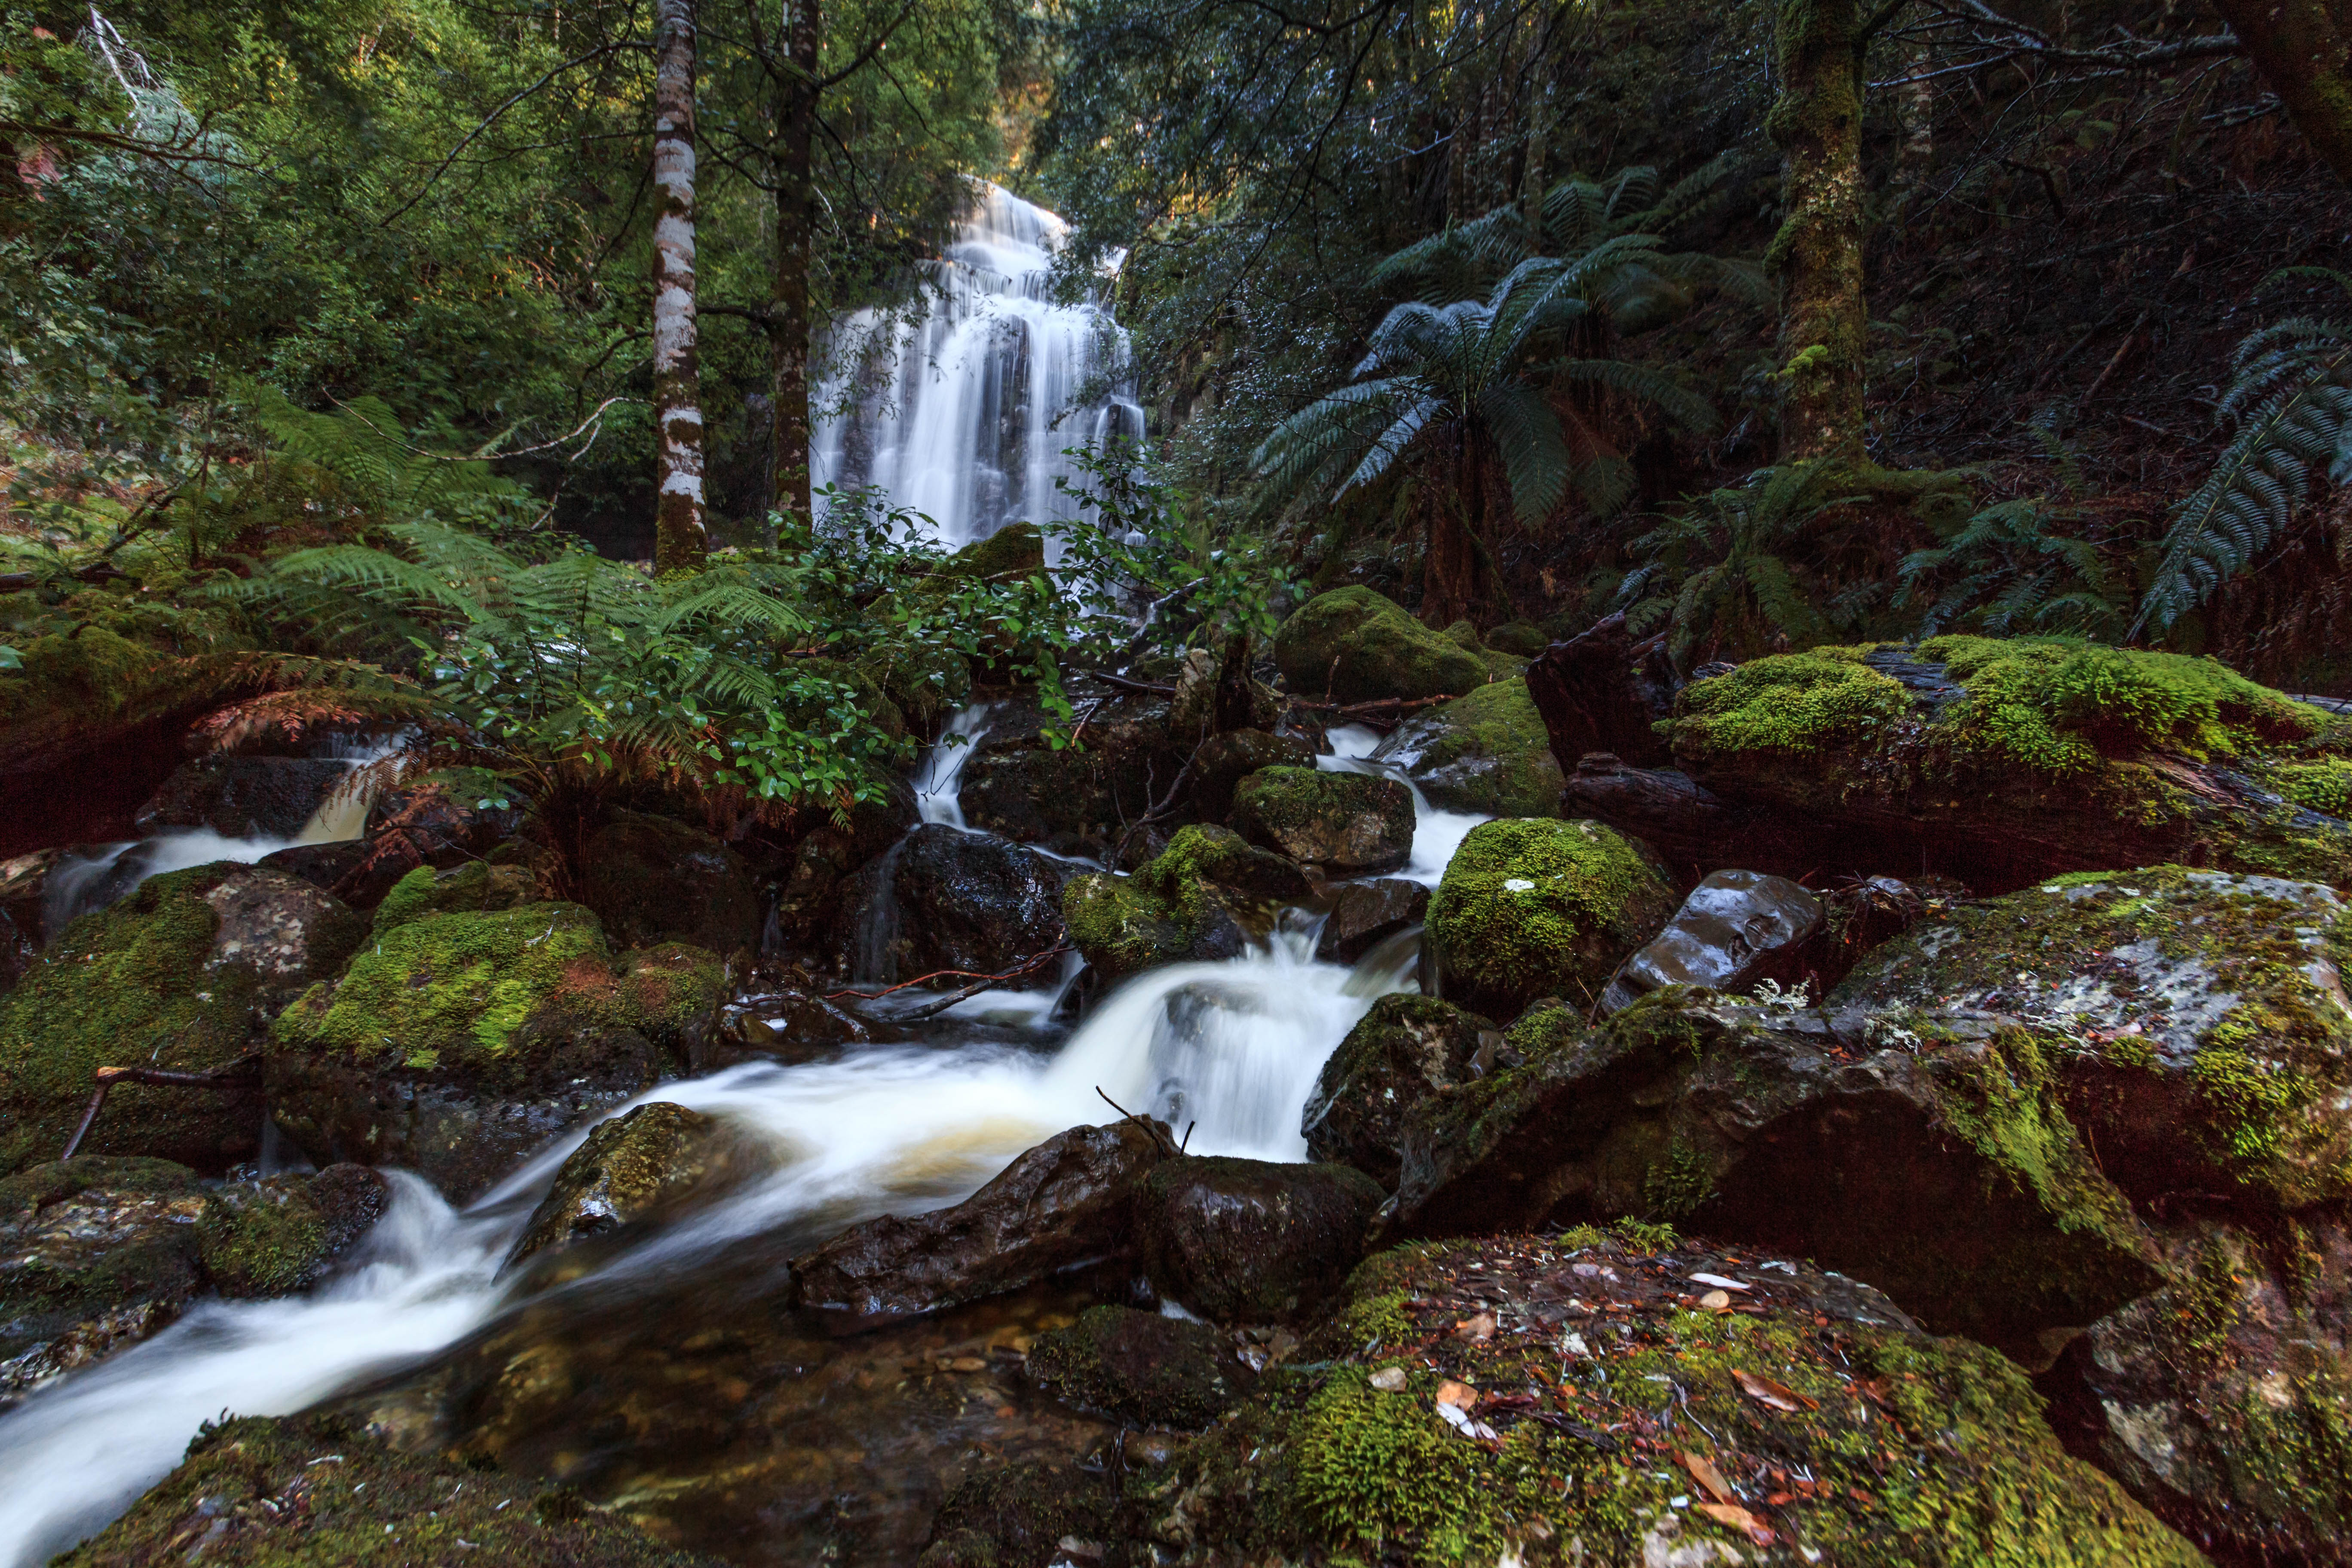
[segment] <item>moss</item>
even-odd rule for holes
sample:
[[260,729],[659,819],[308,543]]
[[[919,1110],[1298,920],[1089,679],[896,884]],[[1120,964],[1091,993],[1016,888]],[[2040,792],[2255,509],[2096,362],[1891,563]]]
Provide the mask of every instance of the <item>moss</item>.
[[1772,656],[1747,662],[1727,674],[1690,683],[1677,698],[1671,733],[1676,750],[1699,755],[1759,750],[1803,753],[1853,740],[1907,712],[1909,695],[1899,682],[1860,663],[1857,648],[1822,648],[1800,654]]
[[1360,773],[1328,772],[1309,767],[1278,765],[1261,769],[1244,779],[1235,790],[1231,816],[1234,827],[1253,843],[1342,876],[1387,870],[1402,865],[1411,855],[1415,813],[1410,791],[1396,780]]
[[1166,901],[1135,879],[1090,873],[1074,877],[1063,890],[1062,913],[1070,939],[1093,968],[1107,978],[1120,978],[1159,964],[1176,962],[1189,947],[1192,932]]
[[523,867],[493,866],[482,861],[471,861],[446,871],[424,865],[407,874],[387,893],[373,915],[374,929],[378,933],[432,913],[505,910],[532,900],[535,879]]
[[2273,770],[2272,782],[2284,798],[2305,808],[2336,817],[2352,816],[2352,761],[2340,756],[2326,756],[2312,762],[2284,763]]
[[1410,760],[1406,771],[1433,804],[1444,809],[1514,817],[1549,816],[1557,814],[1565,776],[1550,750],[1549,737],[1522,677],[1515,677],[1488,683],[1455,701],[1408,720],[1383,748],[1382,755]]
[[1133,1426],[1197,1429],[1215,1420],[1243,1393],[1244,1371],[1222,1335],[1212,1325],[1118,1306],[1095,1306],[1083,1312],[1073,1324],[1041,1334],[1029,1352],[1026,1372],[1033,1382],[1071,1405]]
[[1036,524],[1022,521],[1007,524],[992,534],[961,548],[940,567],[938,574],[951,578],[993,580],[1042,572],[1045,563],[1045,540]]
[[[1402,1546],[1419,1562],[1457,1563],[1497,1557],[1510,1543],[1509,1523],[1515,1511],[1533,1512],[1540,1504],[1532,1488],[1515,1488],[1498,1497],[1489,1468],[1419,1400],[1372,1390],[1362,1369],[1338,1373],[1315,1394],[1293,1427],[1296,1450],[1292,1484],[1297,1503],[1319,1537],[1336,1548],[1372,1551]],[[1518,1467],[1493,1466],[1507,1475]]]
[[1643,1196],[1652,1212],[1669,1220],[1685,1218],[1699,1208],[1714,1194],[1717,1162],[1705,1151],[1679,1134],[1671,1140],[1663,1158],[1652,1166],[1643,1183]]
[[1623,957],[1656,932],[1676,907],[1673,890],[1634,842],[1595,822],[1507,818],[1481,825],[1465,837],[1432,898],[1428,921],[1450,995],[1493,1017],[1513,1017],[1534,996],[1554,995],[1589,1004]]
[[1552,640],[1541,626],[1524,621],[1514,621],[1496,627],[1486,635],[1485,642],[1491,648],[1523,658],[1532,658],[1542,654]]
[[2232,1488],[2260,1516],[2289,1521],[2305,1540],[2341,1542],[2352,1526],[2352,1494],[2343,1483],[2352,1473],[2352,1385],[2335,1369],[2315,1368],[2296,1374],[2276,1373],[2242,1390],[2233,1407],[2214,1411],[2218,1452],[2230,1469]]
[[81,1154],[70,1161],[41,1163],[0,1183],[0,1363],[88,1319],[154,1302],[163,1303],[165,1322],[198,1285],[196,1247],[191,1227],[208,1205],[194,1172],[168,1161]]
[[314,1278],[330,1244],[327,1221],[299,1184],[274,1181],[238,1192],[216,1194],[197,1226],[197,1241],[206,1274],[220,1294],[232,1298],[274,1297],[302,1289]]
[[1328,689],[1338,701],[1349,702],[1395,697],[1407,699],[1462,695],[1486,682],[1491,673],[1485,659],[1417,621],[1400,606],[1369,588],[1351,586],[1315,596],[1286,620],[1273,639],[1276,662],[1292,691],[1319,697]]

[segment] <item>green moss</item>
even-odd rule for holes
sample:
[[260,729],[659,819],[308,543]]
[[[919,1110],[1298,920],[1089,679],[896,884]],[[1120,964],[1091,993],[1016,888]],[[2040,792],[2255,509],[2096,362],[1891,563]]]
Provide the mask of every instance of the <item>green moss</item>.
[[2229,1467],[2235,1494],[2247,1499],[2260,1516],[2289,1521],[2305,1540],[2340,1542],[2352,1527],[2352,1494],[2343,1482],[2352,1472],[2352,1386],[2337,1371],[2323,1367],[2264,1379],[2242,1390],[2233,1406],[2214,1412],[2218,1454]]
[[197,1239],[205,1271],[215,1289],[230,1298],[278,1297],[303,1288],[314,1276],[330,1244],[326,1219],[299,1186],[280,1182],[214,1196],[197,1226]]
[[1508,818],[1479,825],[1463,840],[1431,901],[1428,921],[1450,996],[1493,1017],[1512,1017],[1535,996],[1551,995],[1588,1006],[1618,963],[1657,931],[1676,907],[1673,891],[1634,842],[1595,822]]
[[1277,631],[1273,645],[1277,664],[1292,691],[1318,698],[1328,689],[1338,701],[1349,702],[1393,697],[1409,699],[1466,694],[1491,678],[1486,660],[1417,621],[1400,606],[1367,587],[1351,586],[1315,596],[1295,612]]
[[1672,1220],[1685,1217],[1703,1205],[1715,1191],[1716,1161],[1705,1151],[1678,1134],[1671,1140],[1663,1158],[1652,1166],[1643,1183],[1643,1197],[1652,1212]]
[[1909,697],[1899,682],[1858,662],[1861,648],[1832,648],[1754,659],[1724,675],[1689,684],[1677,698],[1671,735],[1676,750],[1700,755],[1759,750],[1803,753],[1851,741],[1908,711]]
[[535,879],[523,867],[492,866],[483,861],[471,861],[446,871],[422,866],[405,875],[386,895],[373,917],[377,933],[430,914],[457,911],[480,911],[508,909],[532,900]]
[[2312,762],[2284,763],[2273,770],[2272,781],[2280,793],[2294,803],[2317,812],[2338,817],[2352,816],[2352,761],[2341,756],[2326,756]]
[[939,569],[939,575],[953,578],[995,580],[1042,572],[1045,566],[1045,544],[1042,533],[1034,523],[1021,521],[1010,523],[987,537],[961,548]]
[[[6,1256],[0,1258],[0,1362],[5,1362],[75,1323],[155,1300],[165,1304],[164,1322],[197,1287],[196,1247],[190,1228],[208,1206],[194,1172],[168,1161],[81,1154],[72,1160],[36,1165],[0,1182],[0,1235],[6,1237]],[[88,1207],[83,1218],[57,1226],[58,1204]]]
[[1445,809],[1515,817],[1555,816],[1565,777],[1551,751],[1549,733],[1521,676],[1486,684],[1457,700],[1412,719],[1402,727],[1391,747],[1413,756],[1407,772],[1433,803]]
[[1296,1426],[1294,1484],[1297,1502],[1319,1535],[1338,1548],[1372,1551],[1402,1546],[1415,1561],[1454,1563],[1496,1557],[1510,1542],[1506,1528],[1514,1511],[1537,1508],[1535,1496],[1500,1496],[1471,1450],[1419,1400],[1370,1390],[1360,1369],[1336,1373],[1314,1396]]

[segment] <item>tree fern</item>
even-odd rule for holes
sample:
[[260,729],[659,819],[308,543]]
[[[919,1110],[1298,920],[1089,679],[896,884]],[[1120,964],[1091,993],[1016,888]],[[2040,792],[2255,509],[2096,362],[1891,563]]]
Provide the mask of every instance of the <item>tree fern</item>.
[[1734,623],[1744,620],[1802,647],[1815,644],[1853,625],[1862,605],[1850,597],[1839,604],[1820,594],[1795,559],[1795,548],[1814,521],[1831,509],[1865,499],[1846,491],[1852,477],[1832,461],[1791,463],[1759,470],[1742,485],[1717,489],[1636,540],[1632,548],[1640,563],[1626,578],[1618,594],[1633,625],[1643,628],[1668,621],[1670,658],[1686,668],[1694,655],[1718,643]]

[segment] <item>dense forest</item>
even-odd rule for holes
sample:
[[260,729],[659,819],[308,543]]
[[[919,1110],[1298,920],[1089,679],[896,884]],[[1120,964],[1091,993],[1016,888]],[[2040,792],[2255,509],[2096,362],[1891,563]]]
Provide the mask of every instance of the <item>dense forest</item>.
[[36,4],[0,26],[0,1564],[628,1565],[2178,1564],[2352,1568],[2352,0],[252,0]]

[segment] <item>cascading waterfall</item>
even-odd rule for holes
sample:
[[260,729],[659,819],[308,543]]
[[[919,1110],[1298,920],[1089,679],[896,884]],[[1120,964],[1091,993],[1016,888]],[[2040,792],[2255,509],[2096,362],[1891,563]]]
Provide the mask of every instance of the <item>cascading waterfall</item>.
[[1126,339],[1097,289],[1075,305],[1054,301],[1053,266],[1070,232],[1063,219],[991,184],[977,183],[974,209],[936,269],[921,318],[910,321],[868,310],[837,321],[829,338],[833,373],[820,391],[821,420],[812,444],[815,483],[877,487],[896,504],[929,516],[950,547],[985,537],[1009,521],[1073,518],[1078,510],[1055,483],[1076,473],[1063,451],[1143,435],[1142,410],[1135,400]]
[[1359,773],[1397,780],[1410,790],[1416,813],[1412,858],[1394,875],[1434,887],[1465,837],[1475,826],[1491,819],[1481,815],[1444,811],[1434,807],[1395,759],[1373,760],[1371,753],[1382,737],[1366,725],[1332,727],[1326,734],[1332,752],[1315,760],[1322,771]]

